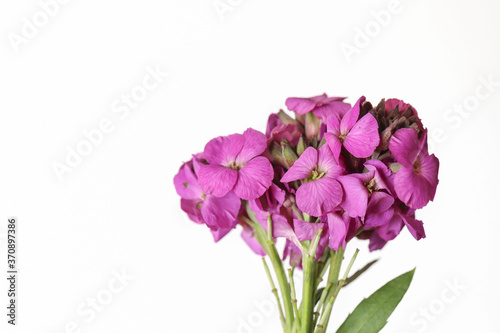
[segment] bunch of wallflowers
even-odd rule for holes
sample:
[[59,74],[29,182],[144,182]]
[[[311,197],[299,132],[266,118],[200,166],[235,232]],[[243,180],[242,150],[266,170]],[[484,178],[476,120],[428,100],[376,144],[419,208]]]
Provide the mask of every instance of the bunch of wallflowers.
[[[281,293],[280,299],[266,263],[266,269],[278,301],[284,332],[325,332],[338,291],[346,284],[348,269],[343,280],[338,277],[346,244],[353,238],[368,239],[370,251],[381,249],[389,241],[397,237],[405,227],[417,241],[425,236],[423,222],[415,218],[415,212],[434,199],[438,181],[439,160],[427,151],[427,133],[414,107],[396,99],[383,100],[375,107],[362,96],[352,107],[340,97],[329,97],[324,94],[309,98],[287,98],[286,107],[294,113],[295,118],[282,111],[270,115],[265,134],[249,127],[244,133],[218,137],[208,142],[203,151],[182,165],[174,180],[175,187],[181,198],[181,207],[194,222],[207,225],[217,242],[240,224],[242,238],[255,253],[262,256],[269,256],[276,273]],[[295,295],[292,270],[296,268],[304,269],[303,301],[299,308]],[[284,252],[280,257],[275,246],[277,238],[284,238]],[[282,261],[288,259],[292,269],[286,276]],[[319,288],[322,280],[326,280],[326,288]],[[323,279],[329,267],[328,278]]]

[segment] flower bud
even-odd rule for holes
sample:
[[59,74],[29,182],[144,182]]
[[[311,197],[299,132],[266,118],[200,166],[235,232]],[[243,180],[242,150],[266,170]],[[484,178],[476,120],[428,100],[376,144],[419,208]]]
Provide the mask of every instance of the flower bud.
[[307,146],[304,141],[303,137],[300,137],[297,147],[297,152],[298,156],[301,156],[303,152],[307,149]]
[[285,166],[286,168],[290,168],[295,162],[298,158],[297,154],[293,148],[288,142],[287,140],[282,140],[281,144],[282,152],[282,156],[284,160]]
[[316,117],[312,112],[310,112],[305,115],[305,129],[306,137],[307,139],[318,138],[320,134],[321,128],[321,120]]

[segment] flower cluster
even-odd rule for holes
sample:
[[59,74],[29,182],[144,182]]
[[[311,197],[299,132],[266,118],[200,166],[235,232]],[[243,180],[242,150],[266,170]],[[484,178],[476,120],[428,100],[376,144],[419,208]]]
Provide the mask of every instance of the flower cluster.
[[353,238],[370,239],[370,251],[380,249],[399,234],[405,226],[417,241],[425,236],[423,223],[415,218],[415,211],[434,199],[438,180],[439,160],[433,155],[429,155],[427,147],[427,132],[413,107],[397,99],[382,100],[375,108],[362,97],[352,106],[339,97],[329,97],[325,94],[309,98],[287,98],[286,107],[296,115],[292,117],[283,111],[270,115],[265,134],[250,128],[243,133],[215,138],[206,144],[203,152],[193,156],[192,160],[183,164],[174,179],[176,189],[181,198],[181,207],[194,222],[208,226],[217,242],[238,225],[242,226],[242,237],[257,254],[265,255],[262,241],[256,238],[256,223],[274,238],[286,238],[286,243],[283,258],[289,257],[293,266],[300,266],[304,249],[304,241],[313,240],[318,234],[316,258],[320,258],[328,247],[337,251]]

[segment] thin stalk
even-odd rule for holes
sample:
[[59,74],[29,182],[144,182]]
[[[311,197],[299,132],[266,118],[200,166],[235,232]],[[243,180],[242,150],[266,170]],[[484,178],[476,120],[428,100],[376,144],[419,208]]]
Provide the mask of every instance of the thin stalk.
[[294,327],[296,322],[299,327],[300,327],[300,315],[297,306],[297,300],[295,288],[294,278],[293,276],[294,272],[292,269],[288,269],[289,276],[289,280],[291,289],[292,302],[295,314],[295,320],[294,325]]
[[330,298],[321,317],[320,323],[317,326],[316,333],[322,333],[326,332],[332,309],[334,304],[341,289],[344,285],[350,271],[360,249],[356,249],[355,253],[351,259],[342,279],[338,283],[333,294]]
[[277,301],[278,308],[280,317],[280,320],[282,324],[283,329],[285,330],[286,326],[286,324],[280,299],[272,277],[269,268],[265,259],[266,258],[262,258],[262,259],[266,273],[270,282],[272,288],[272,292],[274,295]]
[[276,275],[281,293],[285,315],[285,332],[290,333],[291,332],[294,320],[294,312],[291,299],[291,292],[289,283],[288,283],[286,274],[280,257],[274,244],[267,243],[267,234],[258,221],[255,220],[254,214],[247,204],[247,212],[251,219],[245,219],[245,221],[251,225],[256,230],[255,236],[266,253],[269,257]]
[[317,262],[315,262],[315,257],[318,244],[321,236],[322,230],[320,230],[314,239],[310,247],[309,252],[303,254],[303,270],[304,274],[302,304],[301,326],[299,332],[302,333],[312,333],[314,328],[314,323],[313,318],[314,312],[317,272]]

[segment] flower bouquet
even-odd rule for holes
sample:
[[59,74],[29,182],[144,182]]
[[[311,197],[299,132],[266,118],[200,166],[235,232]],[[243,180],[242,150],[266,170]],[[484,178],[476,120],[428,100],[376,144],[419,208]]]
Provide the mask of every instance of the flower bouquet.
[[[195,223],[207,225],[216,243],[239,225],[242,238],[255,253],[263,257],[264,267],[277,301],[283,332],[288,333],[326,332],[335,301],[341,290],[368,269],[373,262],[351,275],[350,271],[357,254],[357,249],[341,275],[341,268],[347,243],[354,238],[369,240],[369,251],[381,249],[389,241],[394,239],[405,227],[416,240],[426,237],[422,221],[416,219],[415,212],[434,198],[438,182],[439,160],[433,155],[429,155],[427,145],[427,133],[414,107],[396,99],[383,100],[375,107],[362,97],[352,106],[339,97],[329,97],[324,94],[309,98],[287,98],[286,106],[296,117],[282,111],[270,115],[265,134],[250,128],[243,133],[217,137],[206,144],[204,151],[193,156],[190,161],[183,164],[174,179],[175,188],[181,199],[181,207]],[[413,275],[411,271],[392,280],[358,305],[336,332],[379,332],[408,289]],[[297,270],[303,270],[302,301],[297,300],[294,276]],[[278,252],[277,241],[284,238],[282,255]],[[271,263],[277,282],[277,289],[267,261]],[[284,262],[287,258],[291,269],[285,270]]]

